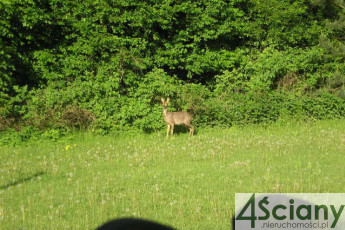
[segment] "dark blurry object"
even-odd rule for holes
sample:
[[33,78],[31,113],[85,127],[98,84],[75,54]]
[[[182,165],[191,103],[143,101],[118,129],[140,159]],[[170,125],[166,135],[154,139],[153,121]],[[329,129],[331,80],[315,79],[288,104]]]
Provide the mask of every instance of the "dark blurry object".
[[175,230],[172,228],[167,226],[161,225],[161,224],[146,220],[131,218],[125,218],[121,219],[118,219],[110,221],[99,227],[95,230]]

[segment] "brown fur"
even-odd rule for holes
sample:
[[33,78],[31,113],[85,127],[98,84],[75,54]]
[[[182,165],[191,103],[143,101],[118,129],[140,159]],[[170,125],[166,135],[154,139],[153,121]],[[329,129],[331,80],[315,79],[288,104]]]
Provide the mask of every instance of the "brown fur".
[[171,132],[171,136],[173,136],[174,126],[174,125],[178,125],[183,124],[189,127],[190,133],[190,135],[194,136],[194,127],[191,123],[192,119],[193,119],[192,115],[187,112],[182,111],[178,112],[168,112],[167,109],[168,104],[170,100],[170,98],[167,98],[166,102],[163,97],[161,99],[163,107],[163,115],[164,119],[167,124],[167,133],[166,137],[168,138],[169,134],[169,130]]

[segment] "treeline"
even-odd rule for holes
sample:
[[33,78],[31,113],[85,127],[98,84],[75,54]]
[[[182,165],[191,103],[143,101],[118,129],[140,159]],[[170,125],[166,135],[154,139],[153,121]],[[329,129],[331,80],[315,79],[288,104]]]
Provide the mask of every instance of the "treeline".
[[0,129],[35,130],[58,135],[62,130],[91,128],[97,132],[136,129],[149,132],[161,129],[164,125],[159,97],[170,97],[173,103],[171,109],[184,109],[194,114],[196,126],[222,126],[291,120],[337,118],[345,116],[345,63],[345,2],[340,0],[81,0],[2,0],[0,4]]

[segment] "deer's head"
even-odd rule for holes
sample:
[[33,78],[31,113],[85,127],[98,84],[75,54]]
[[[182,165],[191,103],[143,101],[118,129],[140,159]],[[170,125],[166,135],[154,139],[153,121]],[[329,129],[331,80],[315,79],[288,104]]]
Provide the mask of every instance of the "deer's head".
[[166,102],[163,97],[162,99],[161,97],[161,103],[162,101],[163,108],[167,108],[168,104],[170,100],[170,98],[167,98]]

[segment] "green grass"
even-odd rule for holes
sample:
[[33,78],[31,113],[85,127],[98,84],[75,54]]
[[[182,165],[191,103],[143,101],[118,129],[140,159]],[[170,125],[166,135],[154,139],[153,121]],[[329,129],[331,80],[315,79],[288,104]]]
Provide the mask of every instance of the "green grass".
[[329,192],[344,192],[345,132],[345,119],[295,125],[260,127],[256,126],[201,130],[193,139],[183,133],[176,135],[173,139],[165,140],[164,134],[158,134],[128,137],[95,136],[91,134],[80,134],[71,139],[65,139],[58,142],[46,142],[17,147],[0,147],[1,156],[0,205],[0,225],[2,229],[92,229],[110,219],[129,216],[146,218],[170,225],[180,229],[230,229],[232,217],[234,213],[234,194],[242,192],[324,193]]

